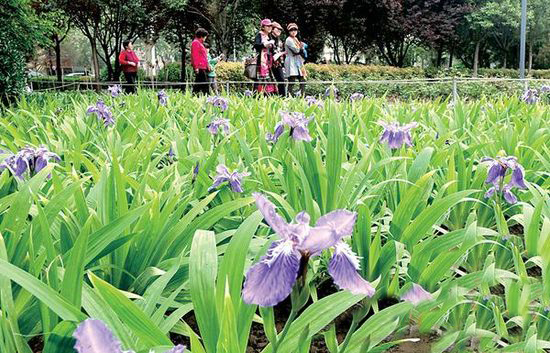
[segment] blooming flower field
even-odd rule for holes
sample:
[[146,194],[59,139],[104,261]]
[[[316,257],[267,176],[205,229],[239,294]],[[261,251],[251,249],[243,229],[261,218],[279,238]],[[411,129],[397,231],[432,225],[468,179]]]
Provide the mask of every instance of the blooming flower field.
[[[332,90],[320,97],[286,99],[251,96],[197,97],[174,91],[144,91],[128,96],[115,87],[101,94],[59,93],[26,95],[17,107],[3,112],[0,124],[0,352],[89,353],[149,352],[242,353],[330,352],[335,353],[384,352],[407,341],[429,336],[433,352],[539,352],[550,348],[550,112],[545,89],[515,98],[450,103],[443,101],[389,101],[356,94],[349,99]],[[257,344],[259,334],[265,343]]]

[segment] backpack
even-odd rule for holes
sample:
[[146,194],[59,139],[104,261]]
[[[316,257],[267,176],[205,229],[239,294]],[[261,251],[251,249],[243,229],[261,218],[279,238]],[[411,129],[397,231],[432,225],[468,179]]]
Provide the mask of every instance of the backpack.
[[248,78],[249,79],[255,80],[257,77],[257,56],[255,56],[250,58],[246,58],[244,62],[244,76]]

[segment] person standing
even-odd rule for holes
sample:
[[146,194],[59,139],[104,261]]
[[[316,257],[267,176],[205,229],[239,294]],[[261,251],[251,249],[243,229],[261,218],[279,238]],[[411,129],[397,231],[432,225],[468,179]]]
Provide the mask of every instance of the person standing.
[[281,36],[283,29],[281,25],[276,22],[272,22],[272,31],[271,35],[274,42],[274,48],[272,72],[275,79],[278,83],[277,88],[278,93],[282,96],[286,96],[286,89],[284,69],[284,58],[286,53],[284,49],[284,43],[281,38]]
[[223,53],[213,59],[210,53],[210,47],[208,43],[204,43],[205,47],[207,51],[207,57],[210,70],[208,73],[208,77],[210,84],[210,88],[217,96],[218,92],[218,88],[217,85],[215,68],[219,61],[224,60],[225,56]]
[[277,85],[267,82],[273,82],[274,80],[272,73],[274,41],[270,36],[272,29],[272,25],[271,20],[265,19],[260,22],[261,29],[257,34],[254,41],[254,47],[257,52],[257,76],[255,85],[254,85],[257,92],[269,94],[273,93],[277,91]]
[[137,80],[137,74],[139,63],[139,59],[136,54],[133,50],[133,44],[130,40],[123,41],[123,50],[120,52],[119,59],[120,64],[127,83],[124,87],[125,93],[135,93],[136,89],[135,84]]
[[209,94],[209,89],[210,85],[208,77],[208,72],[210,72],[210,67],[208,63],[207,52],[204,43],[209,33],[203,28],[198,28],[195,34],[195,38],[191,45],[191,64],[195,73],[195,84],[193,88],[193,93],[200,93]]
[[297,39],[298,27],[295,23],[290,23],[287,27],[289,34],[285,42],[285,49],[286,53],[285,64],[285,74],[289,82],[288,93],[294,95],[293,88],[293,82],[300,81],[300,94],[305,95],[305,78],[306,74],[304,64],[304,44]]

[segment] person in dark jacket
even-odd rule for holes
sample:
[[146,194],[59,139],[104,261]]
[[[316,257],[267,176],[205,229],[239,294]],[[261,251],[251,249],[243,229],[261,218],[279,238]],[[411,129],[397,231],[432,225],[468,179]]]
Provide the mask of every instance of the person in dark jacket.
[[131,41],[127,40],[123,42],[124,49],[120,52],[119,59],[121,66],[122,71],[125,77],[127,83],[124,87],[126,93],[135,93],[136,89],[135,84],[137,80],[137,74],[139,62],[140,61],[136,54],[133,50],[133,45]]
[[282,96],[286,96],[286,87],[284,71],[284,58],[286,53],[284,50],[284,43],[281,38],[283,30],[282,26],[276,22],[272,22],[272,30],[271,35],[274,42],[273,55],[273,61],[272,72],[274,77],[277,82],[279,82],[277,86],[278,94]]
[[260,93],[264,93],[269,94],[277,92],[277,86],[267,82],[274,82],[275,80],[272,73],[273,57],[273,52],[275,43],[273,39],[271,39],[270,34],[272,30],[272,24],[270,19],[263,19],[260,24],[261,28],[255,37],[254,48],[257,52],[257,75],[255,86],[255,90]]

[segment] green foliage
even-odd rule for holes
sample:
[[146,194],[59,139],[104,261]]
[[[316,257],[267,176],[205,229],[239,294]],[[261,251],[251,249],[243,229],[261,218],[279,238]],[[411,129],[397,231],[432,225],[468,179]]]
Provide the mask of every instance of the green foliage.
[[[246,353],[251,325],[262,325],[269,341],[263,352],[307,351],[310,342],[324,336],[332,352],[382,352],[418,335],[410,327],[440,335],[432,350],[462,352],[475,343],[479,352],[527,350],[550,348],[550,237],[548,104],[529,105],[513,97],[458,101],[451,106],[446,100],[391,101],[385,97],[357,101],[324,99],[324,107],[309,107],[304,99],[229,96],[230,108],[221,114],[204,98],[169,89],[167,106],[159,106],[155,91],[139,90],[137,94],[112,98],[106,93],[35,93],[22,97],[17,109],[7,110],[0,120],[1,149],[15,152],[26,145],[45,145],[63,159],[27,180],[15,179],[7,169],[0,176],[0,351],[30,353],[29,338],[44,334],[45,352],[68,352],[74,327],[87,316],[103,320],[127,350],[165,352],[175,334],[188,337],[192,353]],[[254,191],[264,192],[288,221],[306,209],[314,222],[324,213],[338,208],[358,212],[359,218],[349,242],[359,255],[360,274],[375,285],[376,293],[371,299],[335,289],[326,272],[330,253],[310,258],[305,284],[291,294],[290,313],[243,304],[240,293],[246,271],[278,237],[267,226],[250,196]],[[482,156],[515,155],[524,169],[529,189],[516,192],[521,202],[510,206],[497,198],[485,199],[487,168],[481,161]],[[267,144],[264,136],[278,124],[280,110],[304,112],[314,118],[309,125],[312,142],[292,141],[287,130],[275,145]],[[379,141],[380,121],[418,122],[411,147],[392,150]],[[242,194],[232,192],[226,185],[209,193],[217,164],[252,174],[244,179]],[[108,128],[84,112],[100,98],[111,107],[116,123]],[[414,281],[432,293],[434,299],[415,305],[397,302]],[[211,119],[222,114],[232,123],[229,136],[213,136],[205,129]],[[337,338],[340,317],[352,320],[343,340]],[[199,326],[190,327],[192,314]],[[198,175],[192,172],[198,161]]]
[[[471,77],[471,70],[443,70],[412,68],[399,68],[388,66],[346,65],[307,64],[308,81],[329,81],[339,89],[341,95],[346,97],[356,92],[361,92],[367,96],[378,97],[384,96],[404,98],[445,98],[452,94],[452,84],[448,82],[427,84],[421,83],[395,83],[391,84],[372,82],[350,84],[345,81],[398,80],[409,80],[431,78],[445,78],[454,77],[458,79]],[[476,98],[482,95],[490,96],[513,95],[520,96],[523,92],[523,85],[516,82],[464,82],[458,83],[458,95],[465,98]],[[249,80],[243,75],[243,67],[242,63],[226,62],[220,62],[216,68],[218,81],[232,81],[245,82]],[[507,69],[479,69],[480,78],[517,78],[518,74],[517,70]],[[157,78],[159,81],[180,82],[179,72],[180,66],[177,62],[167,65],[165,69],[161,70]],[[310,95],[317,95],[324,94],[328,84],[307,85],[306,93]],[[550,70],[531,70],[531,77],[538,79],[550,80]],[[230,91],[242,92],[252,88],[252,82],[248,84],[230,84]]]
[[25,70],[25,64],[27,60],[33,53],[35,44],[44,39],[42,34],[45,29],[41,27],[39,20],[32,11],[28,0],[5,0],[0,5],[0,13],[2,13],[2,19],[0,22],[0,89],[1,103],[6,103],[9,99],[22,93],[26,83]]

